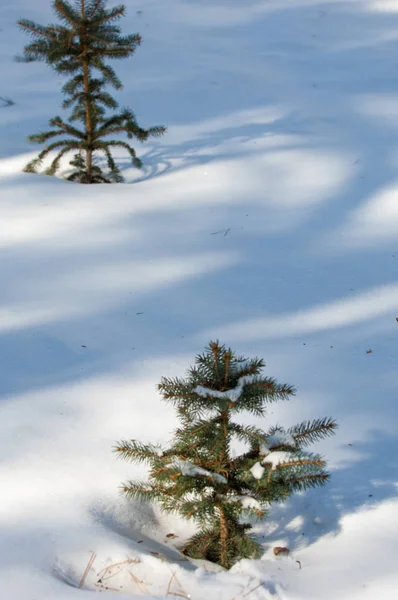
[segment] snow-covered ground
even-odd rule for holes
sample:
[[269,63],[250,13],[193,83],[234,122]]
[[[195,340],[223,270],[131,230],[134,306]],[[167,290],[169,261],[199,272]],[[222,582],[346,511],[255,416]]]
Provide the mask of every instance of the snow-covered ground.
[[[115,65],[125,84],[120,103],[132,107],[143,125],[167,124],[168,135],[139,149],[146,168],[140,173],[126,165],[125,178],[134,185],[83,186],[20,171],[36,150],[25,137],[46,127],[47,119],[61,112],[60,80],[43,64],[22,65],[12,60],[27,41],[14,25],[20,16],[46,23],[52,20],[50,0],[2,0],[0,6],[0,95],[16,103],[0,107],[0,360],[0,597],[6,600],[75,600],[112,587],[121,599],[140,597],[203,600],[356,600],[395,599],[398,586],[398,368],[398,2],[387,0],[128,0],[124,31],[142,33],[144,43],[133,59]],[[227,573],[184,562],[172,546],[187,534],[187,525],[148,508],[127,504],[119,494],[120,483],[145,471],[116,459],[111,447],[117,440],[136,437],[154,443],[169,439],[176,421],[172,408],[161,403],[155,387],[161,376],[181,375],[210,338],[218,338],[242,354],[265,357],[268,373],[299,388],[294,402],[271,407],[268,422],[287,426],[301,420],[331,415],[341,424],[336,437],[316,448],[329,458],[332,478],[328,487],[299,496],[273,510],[271,519],[255,527],[264,540],[264,558],[259,561],[243,561]],[[289,546],[290,557],[274,557],[274,546]],[[91,556],[94,561],[80,591],[79,586]]]

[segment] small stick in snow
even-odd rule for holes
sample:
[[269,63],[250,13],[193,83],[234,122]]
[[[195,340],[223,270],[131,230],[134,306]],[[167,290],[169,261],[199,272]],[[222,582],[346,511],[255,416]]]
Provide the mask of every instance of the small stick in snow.
[[262,586],[266,582],[260,582],[259,584],[254,587],[245,594],[242,596],[245,598],[247,597]]
[[150,554],[161,559],[163,562],[167,562],[167,559],[165,555],[161,553],[154,551],[150,551]]
[[[127,560],[112,564],[104,568],[97,574],[98,578],[98,582],[102,583],[101,582],[110,578],[119,573],[123,566],[133,564],[138,564],[142,561],[139,559],[127,559]],[[112,573],[112,571],[115,567],[119,567],[119,571]]]
[[139,579],[138,579],[130,570],[128,571],[131,577],[136,584],[139,589],[147,595],[149,595],[149,591],[145,588],[145,585],[151,585]]
[[290,550],[286,547],[278,547],[280,546],[273,548],[274,555],[277,556],[281,555],[284,556],[288,556],[290,552]]
[[80,582],[78,586],[78,589],[82,589],[88,574],[95,560],[97,555],[96,556],[95,552],[92,552],[92,554],[89,560],[87,565]]
[[229,228],[225,230],[219,230],[215,232],[211,233],[211,235],[217,235],[221,233],[224,233],[224,236],[222,237],[226,237],[231,230],[231,228]]
[[[172,574],[171,578],[169,582],[166,594],[166,597],[172,594],[173,596],[177,596],[182,598],[186,600],[190,600],[190,595],[186,593],[184,589],[178,579],[175,571],[171,571],[171,570],[170,566],[169,568]],[[174,580],[180,588],[180,592],[175,592],[177,591],[171,592],[171,587]]]
[[167,597],[170,594],[171,586],[172,583],[176,575],[176,574],[177,573],[173,572],[169,582],[166,594]]
[[264,581],[260,581],[256,586],[252,588],[247,592],[242,595],[235,596],[231,599],[234,600],[239,600],[239,598],[246,598],[259,588],[264,585],[265,582]]
[[96,587],[100,588],[101,592],[103,590],[109,591],[120,592],[120,589],[111,587],[96,583],[95,586]]

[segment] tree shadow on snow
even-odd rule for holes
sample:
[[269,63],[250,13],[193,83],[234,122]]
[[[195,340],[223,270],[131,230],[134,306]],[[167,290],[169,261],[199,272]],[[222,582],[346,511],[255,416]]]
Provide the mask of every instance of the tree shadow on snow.
[[260,536],[268,548],[282,541],[291,551],[296,552],[326,536],[338,535],[343,517],[354,513],[369,510],[386,501],[398,498],[398,444],[396,436],[392,436],[378,430],[369,432],[369,440],[365,442],[353,442],[352,448],[357,454],[352,463],[332,470],[330,481],[324,487],[293,496],[287,503],[272,506],[268,524],[256,525],[254,529],[265,530]]
[[[119,407],[120,423],[108,425],[101,403],[112,413],[114,389],[85,408],[85,398],[67,390],[98,377],[99,387],[86,393],[97,394],[103,377],[126,378],[128,368],[133,386],[147,366],[162,360],[171,377],[187,366],[185,358],[199,352],[210,328],[216,334],[226,324],[277,313],[288,316],[330,300],[349,297],[351,287],[359,290],[396,281],[396,270],[390,258],[395,254],[396,238],[381,236],[353,252],[338,234],[339,254],[332,256],[323,240],[396,179],[396,115],[386,109],[396,93],[392,26],[393,14],[355,13],[352,2],[304,6],[298,5],[257,19],[249,35],[246,25],[201,28],[196,58],[204,62],[192,92],[191,55],[182,66],[190,73],[181,90],[157,91],[158,105],[148,101],[147,121],[171,98],[163,120],[175,124],[181,141],[165,138],[143,154],[144,170],[137,186],[106,186],[109,197],[104,205],[102,190],[91,191],[45,178],[5,173],[1,202],[4,221],[1,272],[2,289],[0,357],[3,366],[0,387],[6,456],[12,466],[15,459],[29,459],[52,459],[53,439],[45,446],[46,435],[64,421],[65,439],[79,424],[87,453],[91,448],[89,423],[110,456],[113,433],[130,418],[133,431],[140,408],[132,388],[131,408]],[[338,535],[343,516],[397,497],[397,441],[382,431],[369,431],[367,442],[354,442],[355,460],[333,471],[331,481],[323,490],[312,490],[272,509],[270,521],[255,528],[267,546],[282,540],[294,551],[327,535]],[[239,182],[232,165],[218,189],[196,189],[197,180],[190,182],[189,194],[163,175],[198,166],[214,165],[215,173],[220,162],[235,158],[244,161]],[[33,148],[20,141],[38,124],[20,118],[14,124],[7,121],[13,106],[2,112],[5,145],[0,154],[30,152]],[[138,530],[135,525],[93,508],[93,516],[107,529],[132,541]],[[239,124],[233,122],[238,111],[286,106],[274,120],[253,124],[243,115]],[[290,377],[286,356],[298,363],[297,336],[285,336],[278,347],[284,359],[283,376]],[[348,322],[345,345],[351,353],[333,360],[331,380],[350,368],[353,355],[349,340],[352,330]],[[208,91],[208,61],[227,55],[228,62],[215,63],[219,83]],[[20,559],[16,547],[30,532],[14,532],[6,539],[16,565]],[[385,394],[386,365],[379,366],[376,386],[366,393]],[[43,524],[29,543],[27,555],[35,557],[35,542],[50,533]],[[261,351],[274,358],[274,340],[260,337]],[[310,379],[324,357],[319,354],[303,376]],[[70,404],[71,427],[61,414],[65,396]],[[256,142],[276,140],[280,136],[280,145],[259,149]],[[154,96],[153,89],[138,95],[144,110],[147,99]],[[46,404],[40,404],[40,393],[54,385]],[[214,55],[201,54],[203,45],[215,44]],[[163,543],[147,538],[148,547],[164,550]],[[335,400],[347,405],[355,401],[347,392],[340,398]],[[321,169],[315,158],[325,151],[326,167]],[[308,150],[297,168],[297,155],[287,152]],[[265,162],[276,153],[284,167]],[[150,375],[154,387],[160,374],[158,365]],[[34,522],[35,504],[23,511]],[[240,342],[252,352],[254,344],[244,336]],[[16,111],[22,100],[10,88]],[[326,341],[342,327],[329,326]],[[57,456],[52,468],[63,470]],[[129,165],[120,160],[129,180]],[[164,423],[151,424],[164,433]],[[365,318],[358,327],[369,331]],[[325,394],[334,381],[321,386]],[[223,126],[216,121],[219,115],[226,118]],[[82,426],[79,411],[87,413]],[[42,96],[32,93],[31,104]],[[332,172],[324,187],[317,186]],[[176,91],[185,113],[175,101]],[[332,156],[340,167],[332,170]],[[64,494],[68,482],[55,493]],[[250,171],[253,159],[259,159],[257,166]],[[17,404],[25,392],[25,404]],[[332,34],[325,26],[334,23]],[[225,43],[225,53],[216,45]]]

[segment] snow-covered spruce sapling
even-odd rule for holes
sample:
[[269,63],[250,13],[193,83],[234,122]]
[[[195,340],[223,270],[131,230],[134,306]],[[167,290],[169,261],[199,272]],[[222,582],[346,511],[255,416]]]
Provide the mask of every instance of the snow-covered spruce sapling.
[[[204,354],[197,356],[185,379],[162,379],[158,387],[164,400],[174,403],[181,423],[169,448],[160,448],[134,440],[121,442],[115,449],[120,456],[133,462],[150,464],[149,482],[129,482],[121,488],[131,498],[146,501],[157,501],[165,511],[180,513],[183,517],[195,520],[199,531],[182,547],[182,552],[193,558],[208,559],[229,569],[238,559],[260,557],[261,546],[250,533],[251,525],[247,521],[254,517],[265,518],[269,504],[283,500],[295,492],[325,484],[329,476],[325,471],[325,462],[321,456],[307,451],[307,446],[333,433],[336,428],[335,420],[327,418],[302,423],[286,430],[278,425],[265,431],[255,426],[239,424],[233,417],[245,410],[258,418],[265,416],[267,404],[281,400],[288,400],[295,392],[294,388],[263,375],[264,361],[258,358],[248,359],[237,356],[231,349],[211,341]],[[233,446],[236,439],[246,445],[246,451],[239,455],[234,455]]]
[[[140,169],[142,164],[133,147],[118,137],[121,133],[143,142],[151,136],[161,136],[166,128],[158,126],[145,129],[138,126],[134,113],[128,108],[115,113],[119,103],[104,89],[109,85],[121,90],[122,85],[114,70],[106,61],[130,57],[141,42],[141,36],[137,34],[123,36],[116,22],[125,14],[125,7],[121,5],[107,9],[106,0],[76,0],[72,3],[65,0],[53,0],[53,9],[60,23],[43,26],[22,18],[17,24],[34,40],[25,47],[23,55],[17,59],[25,62],[44,61],[58,73],[70,77],[62,89],[66,97],[62,108],[71,108],[71,114],[66,122],[59,115],[49,120],[50,130],[29,136],[29,141],[42,144],[62,135],[62,139],[49,143],[25,168],[25,172],[35,172],[42,164],[44,158],[52,151],[58,151],[56,156],[44,173],[54,175],[59,171],[61,158],[74,151],[74,158],[69,162],[73,170],[66,179],[88,184],[122,182],[123,178],[111,152],[112,148],[122,148],[128,152],[133,165]],[[107,173],[101,169],[96,159],[101,154],[105,156],[107,164]],[[81,123],[81,128],[77,127],[74,123]]]

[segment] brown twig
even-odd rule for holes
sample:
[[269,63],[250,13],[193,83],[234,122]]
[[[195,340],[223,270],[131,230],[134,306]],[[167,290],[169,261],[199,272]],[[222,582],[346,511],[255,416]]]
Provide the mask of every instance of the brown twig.
[[[186,600],[189,600],[190,596],[190,595],[185,592],[184,589],[181,584],[177,577],[176,572],[171,570],[171,568],[168,563],[167,565],[172,575],[167,588],[166,597],[172,594],[173,595],[182,598]],[[174,591],[172,592],[171,590],[172,582],[175,581],[179,587],[181,591],[179,592]]]
[[78,586],[78,589],[82,589],[88,574],[95,560],[97,555],[93,551],[92,554],[88,562],[85,570]]
[[116,567],[117,567],[130,564],[137,564],[141,562],[139,559],[127,559],[127,560],[112,564],[104,568],[100,571],[99,571],[97,575],[100,581],[101,580],[108,579],[114,576],[115,574],[116,573],[112,573],[107,576],[106,577],[107,572]]
[[256,586],[251,589],[246,593],[242,596],[245,598],[252,594],[255,591],[261,587],[265,582],[261,581]]
[[149,585],[143,581],[139,579],[138,579],[130,570],[128,571],[131,577],[136,584],[139,589],[147,595],[149,595],[149,593],[148,589],[145,588],[145,585]]
[[246,598],[250,595],[255,591],[261,587],[265,582],[261,581],[256,586],[252,588],[247,592],[241,595],[236,595],[231,599],[234,600],[239,600],[239,598]]
[[171,587],[171,585],[176,576],[176,574],[177,573],[173,572],[168,585],[166,595],[167,597],[170,593]]
[[119,592],[120,592],[120,589],[111,587],[109,586],[104,586],[106,585],[95,583],[97,584],[94,584],[95,587],[100,588],[100,590],[112,591]]
[[225,371],[225,375],[224,384],[226,387],[228,383],[229,371],[230,362],[232,357],[230,351],[226,351],[224,355]]

